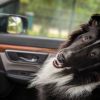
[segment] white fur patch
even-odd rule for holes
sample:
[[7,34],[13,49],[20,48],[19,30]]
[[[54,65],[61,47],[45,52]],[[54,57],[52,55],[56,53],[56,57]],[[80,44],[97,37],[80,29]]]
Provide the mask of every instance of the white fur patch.
[[69,96],[70,98],[75,97],[82,96],[84,93],[85,92],[89,93],[87,95],[91,94],[91,93],[93,90],[94,89],[99,85],[100,85],[100,82],[88,84],[79,86],[72,86],[68,85],[70,86],[65,85],[67,86],[63,85],[69,82],[73,79],[73,74],[70,74],[65,76],[57,77],[55,74],[55,73],[60,72],[65,69],[60,68],[56,68],[52,65],[54,64],[52,63],[55,58],[53,58],[51,59],[45,63],[43,67],[41,69],[36,75],[36,78],[31,81],[32,82],[30,86],[32,87],[33,86],[39,86],[37,85],[42,86],[49,84],[56,83],[55,89],[54,91],[55,93],[53,94],[59,93],[64,95],[62,96]]
[[53,60],[56,58],[53,58],[51,59],[45,63],[41,70],[36,74],[37,77],[36,78],[32,80],[31,86],[40,85],[42,86],[48,84],[57,83],[57,86],[61,86],[62,85],[66,82],[69,82],[71,79],[72,81],[73,75],[71,74],[67,76],[60,77],[60,78],[55,75],[54,74],[63,70],[65,70],[60,68],[55,68],[53,65]]

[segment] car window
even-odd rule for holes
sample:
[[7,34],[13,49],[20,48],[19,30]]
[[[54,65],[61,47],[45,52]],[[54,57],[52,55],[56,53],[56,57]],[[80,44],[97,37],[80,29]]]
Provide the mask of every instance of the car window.
[[[79,25],[84,23],[87,22],[91,15],[95,13],[100,13],[100,0],[20,0],[19,3],[19,5],[17,9],[19,14],[25,14],[23,15],[27,16],[29,24],[28,26],[28,30],[26,34],[34,37],[39,37],[54,38],[63,39],[67,38],[71,31],[76,30]],[[10,9],[14,8],[10,6],[12,8],[8,8]],[[6,11],[7,13],[7,9],[6,7]]]

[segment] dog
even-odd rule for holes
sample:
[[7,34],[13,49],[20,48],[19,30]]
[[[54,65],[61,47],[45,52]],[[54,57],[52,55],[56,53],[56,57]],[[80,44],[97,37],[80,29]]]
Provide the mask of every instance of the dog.
[[31,85],[30,86],[34,87],[34,86],[39,90],[42,97],[42,100],[99,100],[100,98],[100,87],[99,89],[100,83],[100,39],[100,14],[95,14],[93,15],[92,15],[89,21],[85,24],[81,25],[81,27],[79,30],[75,31],[70,34],[70,39],[64,42],[59,48],[59,50],[55,57],[54,57],[50,59],[44,63],[42,68],[36,73],[36,77],[31,81]]

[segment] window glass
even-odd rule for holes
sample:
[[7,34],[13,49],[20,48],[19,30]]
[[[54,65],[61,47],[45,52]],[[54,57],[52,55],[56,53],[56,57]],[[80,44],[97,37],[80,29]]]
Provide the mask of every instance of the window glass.
[[14,13],[19,12],[19,14],[25,14],[23,15],[27,16],[29,24],[28,26],[28,30],[26,34],[26,35],[30,35],[34,37],[39,37],[56,38],[67,38],[68,34],[74,30],[76,30],[80,24],[82,24],[88,21],[91,15],[95,13],[100,13],[100,0],[19,0],[19,5],[18,3],[15,7],[15,4],[9,4],[4,10],[1,8],[0,7],[0,12],[2,11],[7,12],[7,10],[9,10],[8,12],[10,12],[15,9],[17,10],[12,12]]
[[69,33],[77,28],[77,26],[86,22],[92,14],[96,13],[100,13],[100,9],[99,11],[100,5],[100,0],[21,0],[21,5],[20,12],[26,14],[27,14],[29,22],[29,27],[28,34],[30,35],[43,37],[58,38],[66,38],[68,33]]

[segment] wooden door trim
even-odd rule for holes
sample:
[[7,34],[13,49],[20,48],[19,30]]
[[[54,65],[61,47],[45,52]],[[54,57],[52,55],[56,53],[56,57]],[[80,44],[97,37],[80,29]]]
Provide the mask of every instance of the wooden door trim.
[[33,47],[24,46],[12,45],[4,44],[0,44],[0,52],[6,52],[4,51],[8,49],[12,50],[16,50],[27,51],[40,52],[53,53],[54,53],[58,50],[54,49],[45,48]]

